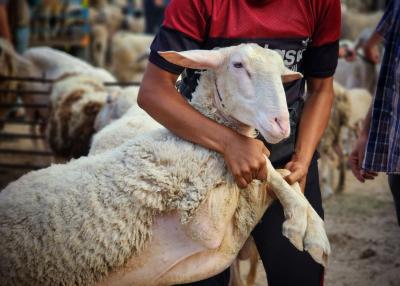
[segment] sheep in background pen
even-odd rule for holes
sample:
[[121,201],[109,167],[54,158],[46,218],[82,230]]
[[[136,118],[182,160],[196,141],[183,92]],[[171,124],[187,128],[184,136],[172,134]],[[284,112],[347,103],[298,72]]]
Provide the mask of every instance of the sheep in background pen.
[[[109,3],[106,1],[98,1],[91,3],[89,10],[89,22],[92,27],[102,25],[107,31],[102,31],[97,27],[91,34],[91,42],[100,42],[104,43],[104,38],[107,37],[107,43],[109,49],[103,44],[104,48],[101,49],[101,53],[92,48],[96,46],[92,46],[91,51],[92,63],[97,66],[99,61],[96,61],[97,58],[108,58],[109,53],[111,53],[113,49],[113,45],[108,45],[112,40],[115,34],[120,30],[126,30],[135,33],[143,33],[145,24],[142,4],[137,1],[132,5],[128,5],[126,1],[114,1],[113,3]],[[100,66],[104,66],[104,64]]]
[[374,94],[379,74],[380,66],[373,63],[364,57],[363,49],[362,48],[373,31],[370,29],[364,29],[358,37],[356,41],[345,40],[341,40],[341,44],[347,46],[348,48],[356,53],[356,58],[352,61],[342,58],[339,59],[337,68],[334,77],[335,81],[336,81],[348,89],[357,88],[363,88],[369,90],[370,94]]
[[355,40],[362,31],[367,28],[374,29],[377,25],[383,14],[383,12],[381,11],[370,13],[362,13],[350,10],[344,5],[342,5],[341,14],[342,14],[341,31],[341,39]]
[[[84,157],[64,165],[57,165],[25,175],[0,192],[0,278],[4,285],[18,284],[43,285],[109,285],[115,283],[130,285],[171,285],[199,280],[215,275],[230,265],[252,230],[272,201],[266,188],[275,193],[282,204],[286,218],[282,228],[285,236],[300,250],[307,250],[317,262],[326,265],[330,249],[323,222],[304,197],[298,185],[289,186],[282,176],[287,175],[286,171],[277,172],[266,157],[268,179],[262,182],[255,180],[244,190],[239,190],[228,170],[221,155],[177,137],[165,129],[147,133],[130,141],[118,148],[95,156]],[[290,79],[298,79],[300,75],[286,69],[279,54],[253,44],[211,51],[169,52],[162,55],[177,65],[186,62],[191,67],[206,68],[191,101],[192,106],[214,120],[248,136],[254,135],[255,126],[269,142],[276,143],[290,134],[289,115],[282,83]],[[226,69],[238,56],[252,59],[254,73],[268,76],[256,76],[251,81],[252,87],[244,100],[240,90],[244,90],[240,77]],[[222,96],[226,110],[215,104],[217,89]]]
[[101,79],[97,79],[91,75],[82,75],[78,74],[68,76],[58,81],[54,84],[50,98],[51,104],[51,111],[47,127],[46,134],[47,139],[54,153],[67,158],[77,158],[88,154],[92,136],[95,132],[94,125],[97,114],[105,103],[109,93],[104,86]]
[[32,38],[36,39],[40,38],[48,40],[49,38],[54,37],[58,35],[62,27],[62,22],[59,18],[63,13],[67,4],[62,1],[58,0],[42,0],[38,5],[33,12],[32,27]]
[[[112,82],[116,81],[112,75],[104,69],[96,68],[85,62],[64,52],[50,48],[44,47],[29,48],[19,59],[18,75],[22,77],[39,77],[43,76],[48,79],[56,80],[68,74],[88,74],[105,82]],[[29,109],[27,112],[27,116],[32,120],[39,120],[42,122],[41,129],[43,132],[49,115],[47,109]],[[49,90],[49,84],[45,84],[38,82],[24,82],[18,86],[23,90]],[[31,95],[24,96],[23,101],[27,104],[49,104],[49,98],[33,94]],[[33,133],[37,133],[36,130],[32,130]]]
[[[72,74],[87,75],[99,81],[102,87],[102,82],[115,82],[116,80],[110,73],[103,69],[95,68],[83,61],[63,52],[45,47],[32,48],[26,51],[22,56],[18,54],[13,50],[11,45],[1,39],[0,44],[0,52],[4,52],[0,58],[4,60],[5,65],[12,73],[11,75],[22,77],[38,77],[45,76],[46,78],[56,80]],[[32,121],[40,121],[40,132],[44,133],[49,115],[48,109],[35,109],[31,108],[26,110],[27,117]],[[48,90],[50,86],[46,83],[34,82],[25,82],[17,84],[18,88],[22,90],[39,91]],[[49,104],[49,98],[41,95],[29,94],[22,98],[24,104]],[[108,87],[104,89],[104,95],[118,89]],[[36,125],[31,125],[31,134],[37,134]],[[98,108],[91,110],[85,110],[95,116]],[[15,98],[9,98],[8,103],[14,102]],[[102,104],[105,100],[101,96]],[[1,99],[7,98],[2,96]],[[10,88],[15,88],[15,85]]]
[[142,34],[134,34],[126,32],[117,32],[112,39],[112,49],[111,53],[112,65],[111,69],[113,73],[119,81],[127,82],[134,81],[141,81],[147,63],[147,59],[150,51],[150,46],[153,40],[154,36]]
[[[346,89],[338,83],[334,81],[334,102],[328,126],[321,140],[319,150],[321,157],[319,164],[321,176],[320,175],[321,192],[324,199],[333,194],[344,190],[344,186],[347,167],[347,159],[353,144],[360,131],[362,121],[365,117],[372,99],[371,93],[364,89]],[[336,174],[338,175],[336,187],[334,183]]]
[[114,121],[119,119],[125,115],[132,106],[137,107],[137,98],[139,90],[139,86],[133,86],[122,89],[120,92],[111,93],[107,98],[106,103],[102,108],[96,118],[94,127],[97,132],[101,131],[105,127]]
[[103,68],[106,64],[106,57],[108,49],[109,34],[107,28],[104,24],[95,24],[91,26],[90,39],[90,52],[91,62],[94,66]]

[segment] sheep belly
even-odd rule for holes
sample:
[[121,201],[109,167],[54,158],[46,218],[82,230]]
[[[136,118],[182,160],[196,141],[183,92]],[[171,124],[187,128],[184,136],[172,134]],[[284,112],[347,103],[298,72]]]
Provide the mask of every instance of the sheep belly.
[[223,253],[216,250],[208,249],[202,244],[191,239],[186,233],[184,228],[179,220],[179,216],[176,213],[167,215],[159,216],[155,221],[153,228],[153,235],[150,243],[146,250],[137,257],[132,257],[123,268],[116,271],[107,276],[98,286],[125,285],[134,285],[138,286],[155,285],[172,285],[176,283],[184,283],[202,279],[215,275],[228,267],[233,260],[234,255],[228,256]]

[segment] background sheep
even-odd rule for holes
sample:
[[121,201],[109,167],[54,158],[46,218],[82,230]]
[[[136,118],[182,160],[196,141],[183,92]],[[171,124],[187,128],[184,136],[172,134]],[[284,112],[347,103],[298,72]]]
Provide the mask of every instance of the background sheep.
[[[13,54],[13,59],[17,65],[17,76],[22,77],[34,77],[43,76],[49,79],[57,79],[70,74],[89,74],[95,78],[102,81],[114,82],[115,78],[110,73],[103,69],[95,68],[89,64],[64,52],[45,47],[30,48],[20,57],[17,53]],[[42,130],[43,130],[49,115],[48,110],[43,108],[37,109],[30,108],[26,110],[27,116],[31,121],[40,121]],[[50,88],[49,84],[37,82],[23,82],[17,85],[22,90],[40,91],[47,90]],[[48,98],[43,96],[32,94],[24,96],[22,99],[25,104],[41,104],[45,105],[49,103]],[[32,125],[32,133],[36,135],[37,131]]]
[[89,155],[93,155],[101,153],[105,151],[110,150],[119,146],[131,139],[146,132],[157,129],[162,128],[160,124],[152,118],[143,110],[137,106],[132,106],[123,117],[113,122],[102,129],[94,135],[91,145]]
[[[343,191],[347,166],[347,159],[351,149],[361,129],[361,124],[369,108],[372,98],[371,94],[366,89],[347,89],[336,82],[334,84],[334,102],[328,126],[321,141],[319,148],[321,159],[319,164],[321,175],[320,179],[322,196],[325,198],[334,193]],[[333,186],[336,180],[336,187]],[[335,179],[335,175],[339,178]]]
[[346,39],[355,40],[365,28],[374,29],[377,25],[383,14],[383,12],[381,11],[370,13],[363,13],[347,9],[345,6],[342,6],[342,11],[341,34],[341,38]]
[[81,74],[89,74],[104,81],[111,82],[115,81],[115,78],[112,74],[105,70],[100,68],[96,68],[85,62],[64,52],[50,48],[45,47],[29,48],[22,56],[27,59],[41,72],[38,73],[36,70],[36,74],[44,74],[47,78],[56,79],[66,74],[78,73]]
[[108,93],[100,80],[88,75],[72,75],[55,83],[50,97],[51,103],[51,111],[46,133],[47,139],[53,151],[58,155],[68,158],[76,158],[88,154],[91,138],[94,133],[94,122],[98,113],[106,100]]
[[366,29],[358,36],[357,40],[353,42],[348,40],[342,41],[347,47],[353,50],[356,54],[356,58],[352,61],[342,58],[338,59],[338,63],[334,77],[335,81],[336,81],[348,89],[359,88],[367,89],[371,94],[375,94],[375,89],[377,84],[380,67],[380,65],[375,64],[366,59],[364,55],[363,48],[372,31],[371,29]]
[[118,80],[123,82],[136,81],[140,81],[144,72],[147,62],[147,58],[150,50],[150,46],[153,40],[153,35],[135,34],[124,32],[119,32],[113,37],[112,44],[113,48],[111,53],[112,63],[111,70]]
[[[95,156],[81,158],[66,165],[55,165],[49,168],[28,174],[10,185],[0,193],[0,259],[0,277],[6,286],[15,283],[35,285],[51,285],[60,284],[91,285],[104,277],[103,284],[119,281],[139,285],[168,285],[201,279],[221,271],[231,263],[251,231],[270,203],[271,199],[265,189],[268,185],[276,194],[288,215],[283,227],[283,232],[297,248],[306,250],[320,263],[326,263],[325,257],[330,252],[322,221],[306,200],[298,186],[291,188],[267,159],[268,182],[255,181],[244,190],[240,192],[228,170],[221,155],[176,137],[165,129],[161,129],[137,138],[114,150]],[[272,83],[289,74],[298,78],[298,74],[285,70],[282,60],[278,54],[255,45],[242,45],[217,51],[197,51],[189,53],[175,53],[163,54],[168,60],[179,64],[181,56],[194,61],[191,57],[213,59],[215,69],[220,67],[215,62],[222,63],[220,71],[227,71],[225,65],[231,62],[223,58],[240,54],[247,57],[257,56],[254,73],[269,74],[269,78],[254,77],[254,91],[260,89],[255,106],[246,106],[239,91],[243,89],[240,80],[228,80],[232,75],[210,71],[203,74],[192,100],[192,105],[205,115],[246,135],[254,134],[254,129],[226,120],[221,112],[227,113],[215,106],[216,89],[213,84],[220,75],[224,79],[219,86],[223,98],[233,98],[224,102],[230,112],[224,115],[242,118],[237,105],[249,112],[250,124],[262,131],[267,140],[273,143],[289,135],[280,129],[284,125],[289,130],[289,122],[281,122],[281,127],[267,124],[264,129],[256,115],[268,116],[263,123],[275,118],[288,117],[283,86]],[[203,61],[189,63],[193,67],[212,68]],[[203,253],[207,263],[195,263],[199,253]],[[266,86],[275,88],[268,93],[262,92]],[[30,239],[23,239],[28,233]]]
[[101,67],[105,67],[107,50],[108,50],[108,44],[109,36],[108,31],[105,25],[101,24],[94,24],[96,25],[92,25],[90,37],[91,37],[90,45],[90,49],[91,61],[92,62],[94,66]]

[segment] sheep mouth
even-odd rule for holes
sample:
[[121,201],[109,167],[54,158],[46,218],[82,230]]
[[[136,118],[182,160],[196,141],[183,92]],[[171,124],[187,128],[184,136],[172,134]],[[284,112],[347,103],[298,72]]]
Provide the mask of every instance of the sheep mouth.
[[265,128],[261,127],[258,127],[257,129],[267,142],[271,144],[276,144],[283,140],[284,139],[288,137],[280,134],[278,135],[277,135],[273,132],[270,131]]

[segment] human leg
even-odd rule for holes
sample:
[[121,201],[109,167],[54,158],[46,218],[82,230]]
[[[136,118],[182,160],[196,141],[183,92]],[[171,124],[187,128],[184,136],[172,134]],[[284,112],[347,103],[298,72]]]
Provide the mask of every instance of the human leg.
[[400,226],[400,174],[389,174],[388,178],[390,187],[393,197],[395,205],[398,223]]

